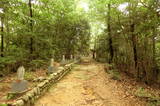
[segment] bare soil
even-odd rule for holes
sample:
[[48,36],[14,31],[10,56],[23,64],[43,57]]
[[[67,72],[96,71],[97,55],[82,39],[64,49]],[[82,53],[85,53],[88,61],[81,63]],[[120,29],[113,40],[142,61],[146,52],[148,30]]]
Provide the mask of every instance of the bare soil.
[[134,90],[134,86],[130,86],[129,82],[125,81],[126,87],[122,81],[114,80],[112,80],[108,74],[104,71],[104,65],[99,63],[91,62],[92,63],[82,64],[76,65],[73,70],[60,81],[56,84],[51,87],[48,92],[39,99],[35,104],[35,106],[145,106],[148,104],[143,100],[142,100],[137,97],[132,93]]

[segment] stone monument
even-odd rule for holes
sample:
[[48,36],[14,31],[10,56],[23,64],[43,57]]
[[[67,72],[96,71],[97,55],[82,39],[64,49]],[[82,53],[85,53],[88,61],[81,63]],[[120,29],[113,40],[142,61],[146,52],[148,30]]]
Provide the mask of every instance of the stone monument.
[[62,61],[65,61],[65,55],[62,56]]
[[67,64],[65,59],[65,55],[63,55],[62,58],[61,65],[63,66]]
[[70,59],[73,60],[73,55],[71,53]]
[[55,70],[56,72],[56,67],[54,65],[54,59],[52,58],[50,62],[50,66],[48,68],[47,74],[52,74]]
[[17,77],[16,81],[13,82],[11,86],[11,93],[22,93],[28,90],[28,81],[24,80],[25,70],[23,66],[22,66],[18,68],[17,73]]

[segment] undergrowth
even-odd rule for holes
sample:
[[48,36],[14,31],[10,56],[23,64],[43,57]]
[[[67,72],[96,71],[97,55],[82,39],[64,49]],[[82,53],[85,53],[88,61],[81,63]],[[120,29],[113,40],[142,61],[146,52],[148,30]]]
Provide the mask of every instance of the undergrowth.
[[34,77],[33,73],[29,72],[25,72],[24,80],[25,79],[29,81],[34,79]]
[[160,106],[160,97],[159,96],[155,96],[155,95],[150,93],[150,92],[145,89],[141,87],[140,88],[136,90],[135,95],[138,97],[146,100],[148,104],[148,106]]
[[105,71],[109,74],[111,79],[116,80],[121,80],[121,77],[119,71],[116,69],[114,64],[105,64]]

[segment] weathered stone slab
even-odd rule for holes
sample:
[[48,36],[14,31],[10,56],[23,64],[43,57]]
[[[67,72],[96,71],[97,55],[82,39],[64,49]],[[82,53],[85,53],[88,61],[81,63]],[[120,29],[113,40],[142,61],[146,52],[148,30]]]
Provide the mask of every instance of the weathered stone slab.
[[27,91],[28,87],[28,82],[25,80],[24,79],[25,70],[23,66],[22,66],[18,68],[17,73],[17,80],[14,81],[11,85],[11,92],[9,93],[22,93],[26,91]]
[[52,66],[54,67],[50,66],[49,65],[47,74],[51,74],[57,71],[57,67]]
[[12,83],[11,88],[11,92],[14,93],[20,93],[25,92],[28,88],[28,82],[25,80],[21,80],[23,81],[16,81]]
[[17,73],[17,79],[20,80],[24,80],[24,78],[25,70],[23,66],[22,66],[18,68]]

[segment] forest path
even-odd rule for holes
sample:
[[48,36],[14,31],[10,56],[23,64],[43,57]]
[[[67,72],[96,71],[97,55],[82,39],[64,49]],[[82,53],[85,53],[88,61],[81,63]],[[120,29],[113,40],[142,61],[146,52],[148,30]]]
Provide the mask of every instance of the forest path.
[[117,83],[119,83],[118,81],[112,80],[109,77],[106,73],[103,68],[103,64],[101,64],[93,62],[88,63],[76,65],[72,71],[56,84],[51,87],[47,93],[38,100],[35,104],[35,106],[145,106],[144,102],[139,101],[135,98],[128,98],[124,97],[125,93],[123,89],[118,87]]

